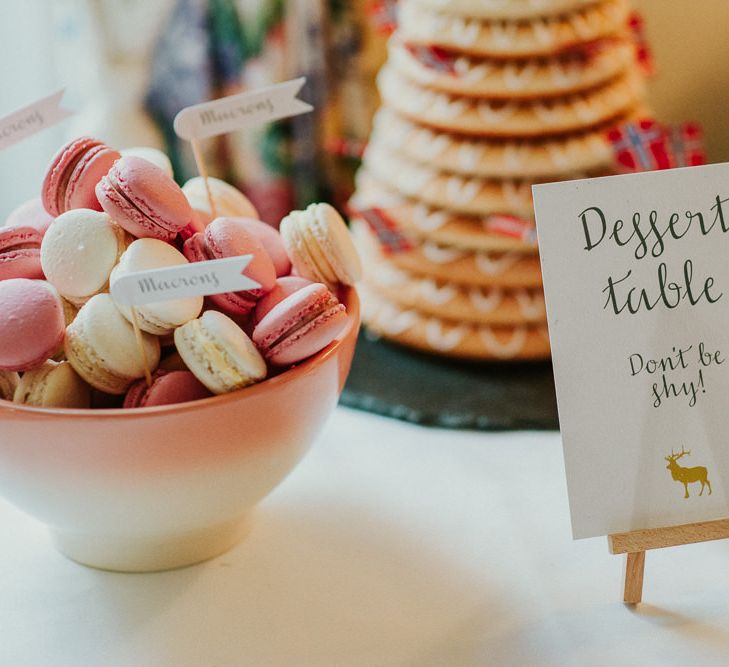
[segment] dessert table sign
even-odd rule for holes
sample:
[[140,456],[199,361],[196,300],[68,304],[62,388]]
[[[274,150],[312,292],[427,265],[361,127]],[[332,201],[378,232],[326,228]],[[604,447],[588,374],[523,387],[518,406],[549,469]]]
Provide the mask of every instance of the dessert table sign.
[[645,550],[729,536],[729,223],[729,164],[712,165],[538,185],[533,190],[573,532],[575,539],[608,534],[611,553],[627,553],[625,602],[641,601]]

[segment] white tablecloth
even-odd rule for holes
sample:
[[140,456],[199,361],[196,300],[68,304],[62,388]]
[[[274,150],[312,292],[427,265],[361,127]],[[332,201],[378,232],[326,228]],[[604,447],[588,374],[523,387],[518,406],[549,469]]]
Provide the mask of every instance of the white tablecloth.
[[161,574],[131,575],[100,572],[77,565],[54,552],[41,526],[5,503],[0,504],[0,664],[36,667],[83,666],[356,666],[405,665],[433,667],[469,665],[725,665],[729,663],[729,543],[716,542],[648,553],[644,604],[634,611],[621,604],[622,557],[608,555],[605,539],[572,542],[559,435],[534,433],[490,434],[425,429],[340,408],[307,458],[258,509],[249,539],[227,554],[203,565]]

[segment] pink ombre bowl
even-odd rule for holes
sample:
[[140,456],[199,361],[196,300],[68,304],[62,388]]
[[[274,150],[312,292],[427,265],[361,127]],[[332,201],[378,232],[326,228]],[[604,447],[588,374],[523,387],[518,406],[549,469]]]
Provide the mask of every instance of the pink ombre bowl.
[[285,478],[307,451],[335,407],[350,369],[360,322],[359,300],[352,288],[344,295],[350,319],[340,337],[320,353],[282,374],[240,391],[187,404],[128,410],[81,410],[33,408],[0,401],[0,491],[10,502],[47,525],[58,549],[73,560],[102,569],[125,571],[155,571],[190,565],[225,552],[244,536],[250,510]]

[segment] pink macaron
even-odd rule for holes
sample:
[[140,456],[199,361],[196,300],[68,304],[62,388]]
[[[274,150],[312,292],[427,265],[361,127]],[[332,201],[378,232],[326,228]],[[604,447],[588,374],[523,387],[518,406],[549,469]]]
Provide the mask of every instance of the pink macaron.
[[0,366],[0,370],[23,372],[38,367],[56,353],[64,339],[65,321],[61,300],[55,289],[46,281],[23,279],[11,279],[0,282]]
[[4,226],[0,228],[0,280],[12,278],[21,278],[40,279],[44,277],[40,259],[40,248],[43,237],[55,218],[46,211],[40,198],[35,198],[25,202],[13,210],[8,216]]
[[126,395],[123,406],[125,408],[149,407],[175,404],[199,400],[214,395],[189,371],[175,371],[157,370],[152,377],[152,384],[148,387],[144,379],[137,381],[131,386]]
[[44,278],[40,260],[40,249],[43,236],[41,232],[34,228],[17,226],[19,227],[0,227],[0,281],[15,278],[22,278],[37,279]]
[[274,306],[255,328],[252,338],[266,360],[273,365],[282,366],[299,362],[320,351],[336,339],[346,325],[347,319],[346,309],[329,290],[324,284],[314,283],[296,291]]
[[163,169],[144,159],[134,156],[124,156],[115,162],[111,169],[97,184],[96,193],[103,210],[120,226],[137,238],[155,238],[165,241],[172,241],[180,231],[193,221],[193,211],[181,189]]
[[262,285],[259,289],[242,292],[220,294],[209,297],[210,301],[227,314],[234,316],[246,315],[255,307],[256,301],[274,287],[276,280],[276,271],[274,265],[263,244],[255,235],[249,232],[238,218],[216,218],[203,232],[194,235],[184,243],[184,254],[190,262],[204,261],[251,254],[253,258],[244,270],[245,275]]
[[5,223],[5,227],[31,227],[37,230],[44,235],[55,218],[45,208],[40,197],[38,197],[27,201],[14,209],[8,216]]
[[254,319],[255,323],[259,322],[279,303],[287,297],[297,291],[309,285],[313,284],[310,280],[297,276],[285,276],[278,279],[272,290],[264,296],[257,302],[254,314]]
[[272,261],[276,271],[276,275],[280,277],[289,275],[291,271],[292,265],[279,233],[273,226],[259,220],[251,218],[236,218],[244,228],[261,242]]
[[195,234],[200,232],[204,232],[207,224],[197,211],[193,209],[193,217],[191,221],[187,226],[180,230],[179,235],[176,241],[181,245]]
[[79,208],[86,208],[94,210],[101,210],[95,190],[97,184],[120,156],[118,152],[110,148],[98,140],[88,137],[82,137],[65,144],[53,158],[48,166],[41,190],[43,206],[52,216],[58,216],[68,210]]

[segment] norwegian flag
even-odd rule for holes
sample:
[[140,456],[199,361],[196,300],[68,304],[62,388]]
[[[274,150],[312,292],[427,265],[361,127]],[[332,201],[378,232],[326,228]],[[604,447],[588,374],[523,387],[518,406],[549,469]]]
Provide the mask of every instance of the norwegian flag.
[[342,137],[337,137],[327,141],[325,148],[328,152],[336,156],[355,159],[361,159],[364,153],[366,146],[366,142],[360,140]]
[[653,76],[655,73],[655,63],[651,49],[646,36],[644,19],[639,12],[632,12],[628,20],[628,25],[635,48],[636,58],[640,68],[646,76]]
[[528,243],[536,244],[537,238],[535,225],[530,221],[519,217],[506,214],[494,214],[489,216],[485,219],[483,224],[485,231],[498,235],[515,238]]
[[367,11],[374,23],[378,31],[386,34],[390,34],[394,32],[397,26],[396,0],[373,0],[369,3]]
[[407,43],[405,45],[406,50],[412,55],[421,63],[429,68],[452,76],[456,74],[455,59],[448,51],[439,47]]
[[616,38],[606,37],[575,45],[571,45],[566,47],[557,53],[564,58],[573,58],[585,63],[592,60],[602,53],[606,49],[608,45],[614,42]]
[[675,167],[680,167],[704,165],[707,161],[703,139],[703,132],[701,127],[697,123],[689,122],[678,126],[672,126],[670,129],[670,146]]
[[666,169],[673,167],[673,160],[667,130],[652,119],[633,121],[611,129],[605,134],[613,149],[616,162],[627,170],[633,172]]
[[401,233],[396,223],[380,208],[370,208],[367,209],[353,211],[356,215],[366,221],[371,230],[375,233],[385,254],[395,254],[412,250],[413,247],[408,238]]

